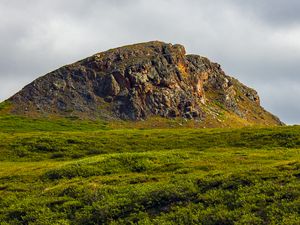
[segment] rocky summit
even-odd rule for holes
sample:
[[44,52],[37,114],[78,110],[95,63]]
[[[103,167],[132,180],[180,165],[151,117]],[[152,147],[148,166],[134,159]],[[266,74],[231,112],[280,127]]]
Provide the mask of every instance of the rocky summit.
[[263,109],[260,105],[260,100],[256,91],[242,84],[237,80],[225,74],[219,64],[212,62],[203,56],[186,54],[185,48],[178,44],[173,45],[157,41],[126,46],[105,51],[69,65],[64,66],[37,79],[26,86],[19,92],[7,100],[11,105],[11,113],[33,116],[37,115],[42,116],[56,115],[63,116],[76,116],[82,118],[98,118],[110,120],[144,120],[157,117],[191,120],[202,122],[206,121],[224,123],[275,125],[281,124],[279,119]]

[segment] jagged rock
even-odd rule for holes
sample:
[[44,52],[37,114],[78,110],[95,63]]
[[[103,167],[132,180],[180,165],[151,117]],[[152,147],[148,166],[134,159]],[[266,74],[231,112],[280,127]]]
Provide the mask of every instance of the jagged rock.
[[181,45],[174,45],[156,41],[117,48],[99,53],[70,65],[63,67],[35,80],[9,99],[13,104],[12,112],[20,114],[29,114],[29,112],[36,112],[41,115],[46,114],[75,115],[93,118],[98,117],[137,120],[145,119],[152,116],[159,116],[171,118],[180,117],[199,120],[205,120],[213,108],[217,111],[223,110],[250,121],[254,120],[253,114],[261,113],[260,122],[267,118],[271,124],[281,124],[278,119],[261,108],[259,98],[256,91],[247,87],[223,72],[219,64],[210,62],[207,58],[196,55],[186,55],[185,48]]

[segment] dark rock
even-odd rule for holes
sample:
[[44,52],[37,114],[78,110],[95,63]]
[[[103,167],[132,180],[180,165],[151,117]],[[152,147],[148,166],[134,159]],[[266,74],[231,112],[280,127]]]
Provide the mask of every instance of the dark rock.
[[[61,68],[35,80],[9,99],[13,104],[13,113],[25,114],[34,111],[41,114],[57,113],[64,115],[70,113],[79,116],[83,115],[90,118],[108,116],[112,118],[118,118],[134,120],[140,120],[152,116],[159,115],[165,117],[181,117],[189,119],[205,120],[205,116],[211,111],[211,104],[215,104],[221,110],[226,110],[240,117],[252,120],[246,116],[251,114],[251,110],[261,112],[273,118],[271,122],[275,124],[281,123],[278,119],[261,108],[259,104],[259,98],[256,91],[247,87],[223,72],[219,64],[210,62],[207,58],[196,55],[186,55],[184,47],[180,45],[174,45],[156,41],[117,48],[99,53],[70,65],[65,66]],[[30,107],[26,112],[25,107]]]

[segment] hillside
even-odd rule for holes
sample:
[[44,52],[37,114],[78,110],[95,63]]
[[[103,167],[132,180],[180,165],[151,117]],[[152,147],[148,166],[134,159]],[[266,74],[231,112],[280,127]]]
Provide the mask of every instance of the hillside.
[[207,58],[195,55],[187,55],[183,46],[167,44],[162,42],[149,42],[108,50],[87,58],[49,73],[32,82],[0,105],[0,225],[96,225],[101,224],[118,225],[191,225],[195,224],[212,225],[242,225],[247,224],[260,225],[275,224],[298,225],[300,220],[300,126],[285,126],[277,117],[261,108],[257,92],[224,73],[218,64],[210,62]]
[[32,117],[73,117],[85,119],[112,121],[126,121],[161,120],[161,118],[178,121],[178,124],[188,120],[193,122],[195,127],[217,127],[259,125],[282,125],[278,118],[263,109],[260,105],[260,101],[256,91],[242,84],[237,80],[225,74],[219,64],[211,62],[207,58],[196,55],[187,55],[183,46],[154,41],[121,47],[98,53],[92,56],[69,65],[64,66],[37,79],[25,87],[5,102],[8,107],[6,113]]
[[[108,130],[104,127],[98,128],[84,124],[81,132],[73,125],[65,127],[66,131],[58,131],[69,123],[65,121],[53,127],[53,131],[28,131],[28,127],[16,126],[15,131],[9,130],[0,132],[1,141],[0,148],[0,225],[18,225],[29,224],[33,225],[100,224],[175,224],[202,224],[206,225],[229,224],[279,224],[294,225],[299,224],[300,180],[300,130],[299,126],[291,127],[226,129],[126,129]],[[41,122],[36,120],[37,126]],[[50,128],[45,126],[45,130]]]

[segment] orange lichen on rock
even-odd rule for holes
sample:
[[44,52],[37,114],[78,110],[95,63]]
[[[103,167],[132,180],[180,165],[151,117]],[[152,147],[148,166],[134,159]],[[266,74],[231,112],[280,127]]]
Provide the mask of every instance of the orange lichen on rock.
[[180,62],[177,64],[177,67],[182,76],[186,78],[188,76],[187,67],[184,63]]

